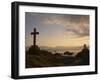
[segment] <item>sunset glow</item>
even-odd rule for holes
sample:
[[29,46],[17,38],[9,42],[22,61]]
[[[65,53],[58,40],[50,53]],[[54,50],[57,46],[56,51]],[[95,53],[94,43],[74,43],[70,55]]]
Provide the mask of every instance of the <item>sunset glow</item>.
[[78,46],[82,46],[83,44],[87,44],[89,47],[89,16],[87,15],[80,15],[76,14],[78,15],[64,14],[58,14],[42,13],[38,13],[26,12],[25,15],[25,27],[26,25],[25,30],[25,46],[28,47],[26,46],[30,46],[34,43],[31,42],[33,42],[33,38],[30,34],[33,30],[33,28],[36,28],[39,33],[39,35],[37,36],[37,40],[36,42],[38,43],[35,43],[39,46],[58,47],[57,46],[69,47]]

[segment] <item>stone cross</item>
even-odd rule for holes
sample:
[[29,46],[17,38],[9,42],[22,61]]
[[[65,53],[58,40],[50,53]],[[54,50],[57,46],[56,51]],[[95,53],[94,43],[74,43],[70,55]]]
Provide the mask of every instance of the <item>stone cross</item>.
[[33,35],[33,46],[36,46],[36,35],[38,35],[40,33],[36,31],[36,27],[35,29],[34,27],[33,32],[31,32],[31,35]]

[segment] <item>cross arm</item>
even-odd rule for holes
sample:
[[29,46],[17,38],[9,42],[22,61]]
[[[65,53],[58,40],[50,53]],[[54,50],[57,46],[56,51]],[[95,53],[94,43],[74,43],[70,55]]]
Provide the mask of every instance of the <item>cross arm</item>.
[[40,33],[38,32],[31,32],[31,35],[38,34]]

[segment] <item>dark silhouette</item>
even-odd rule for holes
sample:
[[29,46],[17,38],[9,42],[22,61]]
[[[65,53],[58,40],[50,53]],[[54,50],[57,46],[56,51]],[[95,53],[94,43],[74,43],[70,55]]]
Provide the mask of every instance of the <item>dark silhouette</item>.
[[73,52],[66,51],[65,53],[64,51],[64,55],[73,55]]
[[37,45],[32,45],[26,53],[29,54],[38,54],[38,53],[40,49]]
[[67,51],[63,53],[65,54],[69,54],[66,56],[61,55],[63,54],[57,53],[54,54],[45,50],[40,50],[40,49],[36,44],[35,49],[34,51],[34,46],[32,45],[26,53],[26,68],[42,67],[49,67],[64,66],[69,66],[84,65],[89,65],[89,50],[85,44],[84,43],[83,49],[79,52],[75,55],[77,56],[72,56],[73,54],[74,53],[70,52]]
[[89,65],[89,50],[86,45],[87,44],[84,44],[83,49],[77,54],[76,59],[79,59],[80,61],[80,63],[78,64],[83,65]]

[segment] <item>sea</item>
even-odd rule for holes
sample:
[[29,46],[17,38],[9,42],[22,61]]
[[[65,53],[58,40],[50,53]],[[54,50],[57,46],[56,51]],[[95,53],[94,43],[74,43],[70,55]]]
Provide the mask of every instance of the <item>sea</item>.
[[[50,47],[42,46],[41,45],[40,50],[45,50],[52,53],[53,54],[58,53],[62,54],[67,51],[69,52],[73,52],[74,56],[75,55],[83,49],[83,47]],[[30,49],[28,48],[30,47],[26,47],[26,50]]]
[[53,54],[57,53],[61,53],[62,54],[67,51],[72,52],[75,54],[76,54],[82,50],[82,47],[66,47],[62,48],[64,47],[60,48],[56,47],[58,48],[54,47],[56,48],[48,48],[50,47],[46,48],[42,48],[42,47],[39,49],[44,50],[54,53]]

